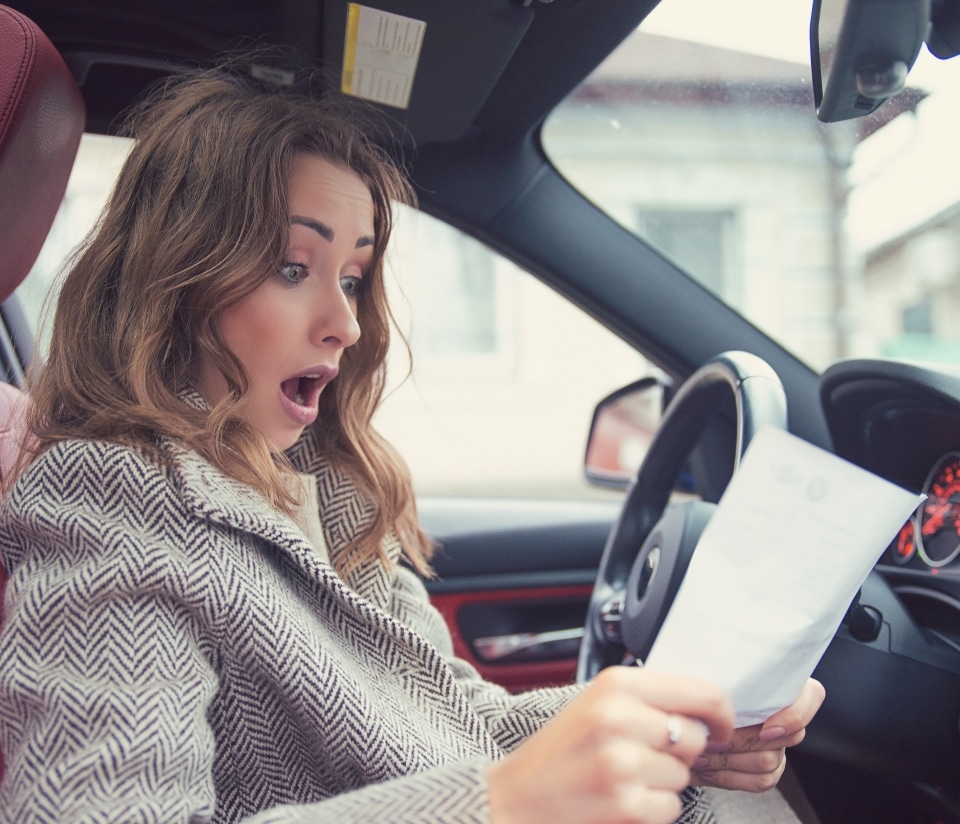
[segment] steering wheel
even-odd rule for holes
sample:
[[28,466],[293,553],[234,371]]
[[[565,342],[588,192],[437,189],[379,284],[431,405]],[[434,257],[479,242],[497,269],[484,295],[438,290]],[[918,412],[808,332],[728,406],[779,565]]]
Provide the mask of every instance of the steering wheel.
[[733,472],[754,435],[764,426],[787,427],[786,397],[781,382],[772,368],[759,357],[743,351],[730,351],[716,356],[701,367],[679,388],[668,408],[634,480],[629,489],[622,510],[607,539],[590,603],[578,662],[577,681],[583,683],[593,678],[601,668],[623,662],[626,652],[642,661],[646,658],[678,590],[701,533],[716,506],[703,500],[668,505],[672,490],[694,444],[728,393],[732,393],[736,404],[736,444]]

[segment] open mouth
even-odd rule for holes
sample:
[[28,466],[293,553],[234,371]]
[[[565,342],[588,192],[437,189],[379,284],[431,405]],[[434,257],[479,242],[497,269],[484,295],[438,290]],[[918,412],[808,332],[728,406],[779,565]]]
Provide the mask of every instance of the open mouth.
[[323,388],[337,376],[338,368],[320,365],[309,369],[302,374],[293,376],[282,381],[280,385],[280,395],[281,403],[287,414],[298,426],[306,426],[315,421],[319,413],[319,398]]
[[281,390],[287,398],[298,406],[315,407],[323,386],[329,381],[329,377],[317,374],[313,374],[289,378],[281,383]]

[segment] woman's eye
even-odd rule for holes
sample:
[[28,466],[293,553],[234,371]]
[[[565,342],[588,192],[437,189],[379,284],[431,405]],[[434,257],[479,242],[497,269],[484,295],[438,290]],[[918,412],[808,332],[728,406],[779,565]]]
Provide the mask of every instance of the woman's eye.
[[354,276],[347,276],[340,279],[341,287],[345,295],[349,298],[357,298],[363,290],[364,282],[362,278]]
[[279,276],[285,281],[292,284],[298,284],[304,280],[308,274],[308,268],[306,264],[288,262],[284,262],[280,267],[278,271]]

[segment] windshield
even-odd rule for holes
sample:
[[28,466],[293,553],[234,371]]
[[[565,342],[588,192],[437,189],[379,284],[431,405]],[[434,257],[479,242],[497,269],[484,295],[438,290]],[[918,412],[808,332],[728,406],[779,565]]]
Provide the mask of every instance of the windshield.
[[867,118],[823,125],[816,119],[811,86],[809,28],[811,0],[734,0],[664,0],[643,23],[549,119],[542,134],[545,150],[559,170],[592,201],[813,367],[821,369],[838,358],[887,356],[960,363],[960,326],[954,322],[960,300],[960,163],[956,162],[955,125],[960,114],[960,60],[939,61],[923,48],[904,91]]

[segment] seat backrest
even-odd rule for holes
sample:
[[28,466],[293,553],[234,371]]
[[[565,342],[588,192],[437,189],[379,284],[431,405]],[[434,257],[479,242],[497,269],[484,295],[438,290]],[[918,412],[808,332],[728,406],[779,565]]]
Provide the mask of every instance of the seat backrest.
[[[0,382],[0,480],[7,479],[14,470],[20,446],[26,434],[26,394],[21,390],[7,383]],[[2,601],[0,601],[0,618],[2,618]],[[0,581],[3,573],[2,566],[0,566]]]
[[77,83],[56,49],[32,21],[10,8],[0,5],[0,194],[0,303],[10,295],[28,273],[38,255],[62,200],[85,123],[84,105]]
[[[0,303],[13,293],[35,262],[62,200],[85,124],[84,103],[77,83],[55,47],[33,22],[15,10],[0,5]],[[17,390],[7,387],[0,391],[0,444],[0,471],[9,469],[12,442],[17,434],[12,427],[23,401]],[[4,570],[0,565],[0,596],[5,581]],[[0,627],[3,619],[2,602],[0,598]],[[0,778],[3,773],[2,756],[0,752]]]

